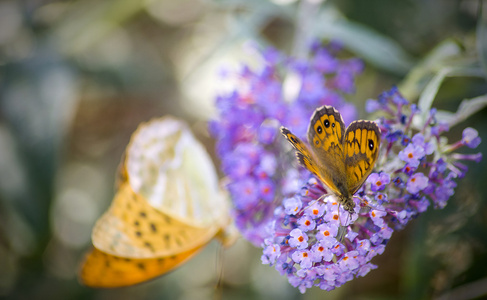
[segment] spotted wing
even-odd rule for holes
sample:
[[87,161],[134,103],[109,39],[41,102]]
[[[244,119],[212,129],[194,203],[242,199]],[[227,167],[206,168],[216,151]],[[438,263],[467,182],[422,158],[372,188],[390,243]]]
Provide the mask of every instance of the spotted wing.
[[296,151],[296,156],[299,163],[301,165],[307,169],[316,176],[320,177],[319,176],[320,173],[318,167],[313,158],[311,152],[305,144],[296,136],[285,127],[280,128],[282,134],[283,134]]
[[343,195],[346,189],[345,184],[346,180],[345,175],[343,140],[345,126],[342,118],[339,112],[334,108],[330,106],[323,106],[315,110],[311,118],[308,130],[308,139],[313,156],[318,166],[319,173],[319,177],[334,193]]
[[150,258],[174,255],[200,247],[216,236],[220,229],[219,225],[207,227],[198,227],[187,224],[164,213],[151,206],[142,196],[133,192],[129,184],[125,183],[121,185],[108,211],[98,220],[93,230],[92,237],[93,245],[98,249],[108,254],[131,258]]
[[347,129],[345,136],[345,163],[347,178],[347,184],[351,195],[357,192],[372,171],[379,155],[380,141],[380,130],[378,126],[375,122],[362,120],[352,122]]

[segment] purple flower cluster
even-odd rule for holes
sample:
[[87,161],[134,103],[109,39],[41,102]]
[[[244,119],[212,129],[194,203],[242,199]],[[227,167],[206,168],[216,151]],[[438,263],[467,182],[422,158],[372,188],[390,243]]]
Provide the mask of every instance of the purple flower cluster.
[[[366,103],[367,112],[375,111],[383,116],[376,121],[381,130],[381,151],[375,170],[354,197],[356,211],[352,214],[343,209],[335,195],[327,193],[326,188],[304,168],[297,168],[295,158],[289,151],[290,147],[278,133],[281,125],[290,128],[296,135],[304,140],[310,116],[317,107],[326,104],[336,106],[348,124],[356,115],[354,108],[343,101],[342,94],[353,92],[354,77],[362,70],[362,64],[356,59],[341,60],[334,57],[335,48],[314,44],[309,59],[303,61],[287,58],[273,50],[263,53],[264,67],[257,71],[244,68],[237,74],[238,89],[216,99],[220,119],[210,122],[210,131],[217,140],[217,154],[221,157],[226,187],[232,197],[236,224],[243,236],[255,245],[263,248],[262,262],[273,266],[303,293],[313,285],[330,291],[359,276],[364,276],[377,266],[371,263],[372,258],[382,253],[393,232],[404,227],[410,220],[426,210],[431,205],[442,209],[453,194],[457,179],[465,175],[467,167],[462,161],[469,160],[480,161],[482,154],[460,154],[454,152],[464,146],[475,148],[481,143],[477,131],[471,128],[466,128],[460,141],[449,144],[443,133],[448,132],[450,126],[436,119],[436,109],[431,109],[425,117],[417,106],[408,102],[395,88]],[[299,77],[299,88],[294,100],[284,93],[284,83],[290,75]]]
[[382,253],[393,230],[386,224],[383,217],[388,214],[380,210],[372,210],[366,213],[361,213],[360,201],[356,200],[355,214],[351,215],[339,205],[335,196],[328,194],[321,184],[312,176],[301,191],[293,197],[284,199],[283,204],[275,210],[275,219],[270,225],[271,233],[264,243],[264,250],[261,261],[265,264],[274,265],[281,274],[287,276],[290,283],[304,293],[307,288],[317,286],[325,290],[331,290],[358,276],[364,276],[371,270],[377,267],[369,262],[375,256]]
[[463,176],[467,168],[460,160],[481,160],[481,154],[457,154],[451,152],[465,145],[474,149],[480,142],[477,131],[471,128],[465,129],[461,140],[451,145],[446,145],[445,140],[440,134],[448,130],[447,125],[435,120],[435,110],[433,109],[424,123],[418,128],[413,128],[412,118],[420,112],[414,104],[410,105],[400,94],[397,89],[393,89],[379,96],[379,100],[369,100],[367,106],[383,112],[385,116],[377,121],[381,129],[382,135],[381,155],[376,166],[377,173],[372,173],[355,197],[355,212],[351,215],[340,206],[335,196],[326,193],[325,188],[312,176],[300,192],[292,197],[284,199],[282,205],[276,209],[273,222],[269,224],[269,236],[265,239],[262,260],[264,264],[274,265],[281,274],[287,276],[289,282],[303,293],[313,285],[325,290],[331,290],[359,276],[364,276],[377,266],[370,262],[373,257],[382,253],[394,230],[403,228],[410,220],[426,210],[431,203],[438,208],[443,208],[454,191],[456,184],[455,179]]
[[[363,63],[356,59],[337,59],[335,53],[340,50],[334,45],[326,47],[318,42],[311,47],[309,58],[305,60],[298,60],[287,57],[274,50],[269,50],[263,53],[262,58],[264,62],[262,69],[256,70],[244,67],[232,78],[238,82],[237,89],[229,93],[218,97],[216,103],[220,118],[209,123],[211,135],[217,139],[217,153],[221,159],[221,167],[225,175],[225,185],[231,196],[234,206],[234,213],[236,224],[243,236],[257,246],[261,245],[268,234],[267,222],[273,218],[275,208],[281,204],[281,199],[297,192],[307,176],[306,171],[297,169],[295,160],[289,152],[289,148],[283,147],[285,141],[281,139],[278,128],[283,125],[292,129],[294,133],[303,138],[306,133],[310,115],[318,107],[326,104],[335,106],[340,110],[346,122],[351,122],[356,116],[355,106],[346,103],[343,99],[343,94],[354,92],[354,77],[362,71]],[[284,93],[284,82],[289,78],[294,78],[295,98],[291,101],[285,101],[290,97]]]

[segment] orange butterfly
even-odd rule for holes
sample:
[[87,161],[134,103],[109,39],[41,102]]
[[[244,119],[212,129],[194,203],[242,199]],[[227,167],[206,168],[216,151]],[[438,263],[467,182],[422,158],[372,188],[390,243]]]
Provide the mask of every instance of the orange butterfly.
[[97,222],[92,233],[93,249],[85,256],[79,275],[80,281],[86,286],[111,288],[131,285],[143,282],[164,274],[184,263],[200,251],[214,238],[218,239],[226,246],[232,244],[236,237],[236,232],[230,221],[227,201],[219,189],[217,176],[210,158],[202,146],[197,141],[183,122],[166,116],[141,125],[133,135],[126,151],[126,158],[122,163],[117,192],[109,209]]

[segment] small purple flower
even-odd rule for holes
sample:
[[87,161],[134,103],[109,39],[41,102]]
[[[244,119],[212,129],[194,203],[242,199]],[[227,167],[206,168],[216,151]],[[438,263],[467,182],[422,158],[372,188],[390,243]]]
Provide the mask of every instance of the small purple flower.
[[238,178],[242,178],[249,174],[250,174],[251,168],[251,164],[249,164],[247,159],[245,157],[239,156],[227,156],[223,159],[222,164],[222,169],[233,178],[237,179]]
[[316,223],[314,219],[307,215],[303,215],[302,217],[298,219],[297,224],[298,222],[298,228],[305,232],[315,229],[316,225]]
[[341,269],[344,270],[349,270],[353,271],[359,267],[359,263],[358,259],[359,255],[358,251],[349,251],[351,252],[347,252],[338,264]]
[[371,183],[371,190],[374,192],[384,190],[385,186],[390,183],[390,176],[388,173],[382,172],[380,173],[373,173],[368,177],[367,182]]
[[446,132],[449,130],[449,126],[448,123],[443,122],[439,122],[438,125],[432,127],[431,130],[431,134],[434,136],[438,137],[441,133]]
[[412,137],[412,143],[416,146],[422,147],[424,149],[424,153],[427,155],[429,155],[433,153],[435,149],[435,147],[433,143],[429,142],[425,142],[425,136],[420,133],[418,133]]
[[482,139],[478,136],[478,132],[474,129],[469,127],[467,128],[465,128],[462,135],[462,142],[470,148],[475,148],[480,144],[481,140]]
[[298,213],[302,206],[302,202],[299,198],[295,197],[291,197],[293,198],[289,198],[285,199],[283,204],[284,204],[286,214],[290,215],[294,215],[297,213]]
[[366,264],[360,267],[360,269],[357,273],[358,276],[363,277],[368,274],[371,270],[376,269],[377,267],[376,265],[369,263]]
[[274,198],[274,183],[269,179],[261,179],[258,183],[258,188],[261,199],[267,202],[271,202]]
[[333,246],[337,241],[335,237],[336,237],[338,232],[338,228],[335,224],[331,224],[327,223],[329,224],[322,224],[317,227],[318,231],[319,231],[316,236],[316,237],[324,246],[329,247]]
[[316,202],[312,204],[312,205],[305,209],[305,211],[310,217],[314,219],[318,218],[322,216],[325,210],[324,211],[324,206],[317,201]]
[[375,195],[375,199],[379,205],[382,205],[383,203],[388,201],[388,197],[387,194],[383,193],[378,193]]
[[366,239],[365,240],[361,240],[357,242],[357,250],[361,256],[367,254],[370,249],[371,245],[370,241]]
[[426,197],[423,197],[419,200],[410,200],[409,202],[421,213],[426,211],[430,204],[430,203]]
[[420,159],[424,158],[425,153],[424,148],[410,143],[405,149],[400,151],[398,155],[400,159],[404,161],[413,167],[418,167],[420,163]]
[[401,141],[401,145],[403,146],[407,146],[411,141],[410,137],[405,135],[403,135]]
[[263,251],[263,254],[261,258],[263,264],[267,264],[272,265],[276,263],[277,258],[281,255],[280,250],[280,246],[277,244],[270,242],[266,239],[266,246]]
[[409,176],[411,176],[417,169],[417,167],[414,167],[408,164],[406,164],[402,169],[401,171]]
[[401,188],[405,187],[405,186],[404,182],[402,178],[398,176],[399,177],[394,178],[393,181],[394,185],[397,187]]
[[288,242],[290,246],[299,249],[304,249],[308,247],[308,236],[299,229],[295,228],[297,229],[293,229],[290,233],[290,238]]
[[366,102],[365,107],[366,112],[371,113],[377,111],[381,109],[381,104],[376,100],[372,99],[368,99]]
[[278,128],[276,124],[273,124],[270,122],[266,123],[264,123],[259,127],[258,132],[258,140],[263,144],[271,144],[274,140],[276,137],[278,132]]
[[258,189],[256,188],[257,184],[252,178],[248,177],[242,180],[229,183],[228,189],[235,195],[234,202],[235,206],[240,209],[245,209],[255,205],[259,199]]
[[293,253],[292,256],[293,261],[300,264],[301,268],[307,269],[311,267],[313,262],[312,263],[310,251],[306,249],[302,250],[298,250]]
[[382,229],[379,231],[379,235],[384,239],[390,239],[391,236],[393,232],[392,228],[388,227],[389,226],[385,226],[380,228]]
[[388,214],[384,211],[376,210],[371,210],[369,213],[370,216],[372,220],[375,225],[380,227],[384,226],[384,221],[382,217],[386,216]]
[[422,190],[428,186],[428,177],[427,177],[422,173],[416,173],[408,180],[407,185],[407,191],[412,194],[415,194]]
[[302,87],[300,97],[304,102],[314,102],[314,99],[324,97],[327,91],[322,88],[325,83],[325,79],[323,75],[318,72],[311,72],[306,74],[303,78],[302,82]]
[[326,246],[321,244],[321,242],[314,244],[311,249],[312,257],[313,261],[316,262],[320,262],[323,260],[327,262],[331,261],[334,257],[332,252],[328,250],[330,248]]

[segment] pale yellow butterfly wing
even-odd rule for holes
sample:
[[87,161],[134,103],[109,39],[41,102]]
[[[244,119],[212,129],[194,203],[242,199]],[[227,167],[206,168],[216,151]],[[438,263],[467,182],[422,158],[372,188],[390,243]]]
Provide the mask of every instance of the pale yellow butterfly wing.
[[127,286],[137,284],[154,278],[164,274],[176,268],[190,259],[202,249],[206,245],[204,244],[192,249],[175,255],[164,257],[144,259],[135,259],[131,258],[114,256],[103,252],[93,247],[90,252],[86,254],[80,273],[80,281],[87,286],[99,288],[111,288]]
[[351,195],[352,195],[358,191],[372,171],[379,155],[380,143],[380,130],[378,126],[375,122],[362,120],[352,122],[347,129],[345,136],[345,160],[347,184]]
[[128,181],[135,192],[145,197],[152,206],[172,217],[179,219],[189,224],[202,227],[206,227],[215,225],[226,226],[229,222],[229,207],[227,199],[222,194],[215,168],[210,157],[203,147],[195,138],[185,123],[171,117],[164,117],[140,126],[134,134],[126,151],[126,170]]

